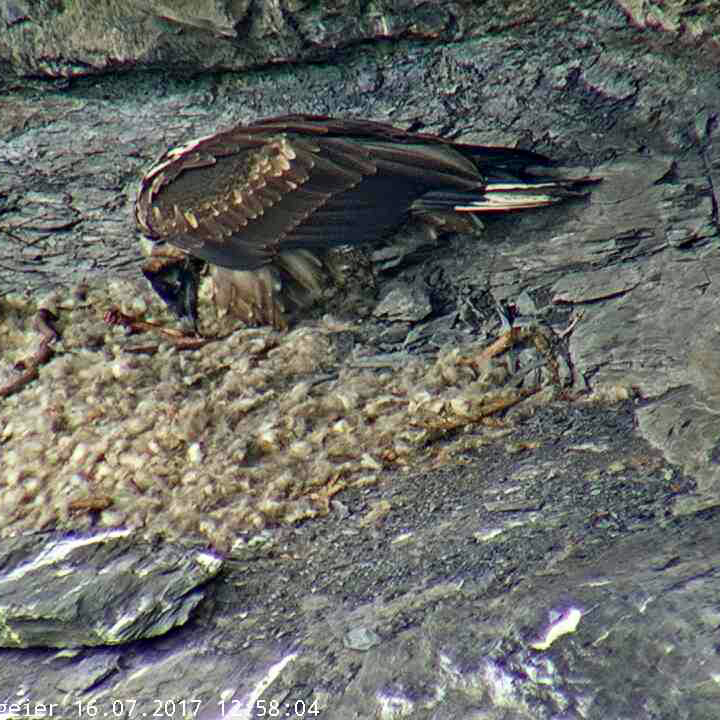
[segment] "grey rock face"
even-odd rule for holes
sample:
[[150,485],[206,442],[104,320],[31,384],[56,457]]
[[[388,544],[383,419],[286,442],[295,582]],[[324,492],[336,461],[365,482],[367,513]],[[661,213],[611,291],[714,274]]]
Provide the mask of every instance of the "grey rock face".
[[174,627],[182,626],[205,595],[202,586],[219,573],[222,563],[218,557],[206,552],[195,552],[167,545],[156,548],[140,545],[131,546],[130,532],[116,530],[94,535],[57,536],[51,539],[28,535],[0,543],[0,645],[4,647],[50,647],[69,648],[86,645],[113,645],[164,634]]
[[[23,374],[39,340],[32,320],[39,307],[55,311],[62,339],[31,381],[0,404],[0,530],[5,548],[3,633],[14,646],[0,651],[0,715],[13,704],[56,703],[55,717],[78,718],[78,702],[129,715],[126,698],[151,715],[160,697],[188,717],[258,717],[265,702],[294,713],[300,701],[330,719],[356,717],[701,720],[717,718],[719,428],[717,288],[720,98],[717,85],[718,22],[708,3],[530,3],[74,2],[0,2],[0,388]],[[337,319],[332,304],[282,338],[261,330],[241,331],[201,353],[183,353],[145,335],[128,337],[101,324],[109,305],[167,323],[138,277],[139,254],[130,211],[139,175],[168,147],[233,124],[292,111],[368,117],[471,142],[530,147],[605,178],[585,201],[540,213],[487,221],[485,236],[432,243],[420,237],[374,249],[380,298],[392,282],[426,289],[432,313],[387,323],[370,312]],[[503,353],[501,366],[478,367],[479,353],[499,337],[496,303],[513,307],[548,332]],[[223,576],[201,589],[218,568],[193,550],[147,552],[142,535],[212,540],[226,548]],[[486,424],[466,414],[486,399],[488,377],[502,376],[512,393],[539,389]],[[533,341],[554,336],[560,383],[549,382],[550,362]],[[414,426],[411,409],[435,409],[434,426]],[[50,529],[82,531],[83,542],[60,538]],[[117,526],[133,527],[132,538],[111,535]],[[121,644],[67,649],[81,642]],[[170,572],[136,576],[138,568]]]
[[388,291],[379,302],[374,311],[375,316],[395,321],[403,321],[416,322],[423,319],[429,315],[432,309],[428,295],[419,286],[412,287],[404,284],[388,287]]

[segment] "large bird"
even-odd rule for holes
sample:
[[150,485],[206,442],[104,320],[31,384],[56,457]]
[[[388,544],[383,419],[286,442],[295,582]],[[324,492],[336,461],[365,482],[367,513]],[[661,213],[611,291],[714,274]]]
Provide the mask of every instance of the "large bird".
[[381,240],[410,220],[420,221],[438,232],[475,230],[479,213],[538,208],[580,194],[579,189],[594,178],[568,179],[553,177],[549,158],[525,150],[457,143],[434,135],[410,133],[375,121],[304,115],[290,115],[237,126],[169,150],[142,178],[136,205],[136,219],[141,232],[153,241],[144,272],[157,292],[179,316],[197,320],[197,274],[203,261],[208,264],[214,304],[248,323],[286,327],[288,311],[307,304],[320,295],[326,278],[328,250]]

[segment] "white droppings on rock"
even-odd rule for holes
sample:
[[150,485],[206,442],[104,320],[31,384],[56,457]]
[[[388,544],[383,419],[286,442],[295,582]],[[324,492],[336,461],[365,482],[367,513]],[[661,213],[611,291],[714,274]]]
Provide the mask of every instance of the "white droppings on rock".
[[345,434],[349,433],[352,429],[351,424],[344,418],[333,423],[330,428],[333,433],[340,434]]
[[70,458],[70,464],[75,466],[82,465],[85,461],[90,453],[90,449],[86,443],[80,442],[75,447]]
[[111,367],[111,371],[114,378],[120,380],[124,380],[126,381],[134,378],[136,374],[132,363],[126,358],[119,358],[112,363]]
[[201,464],[204,458],[204,454],[202,449],[201,444],[196,442],[191,444],[188,448],[188,452],[187,453],[189,462],[195,464]]

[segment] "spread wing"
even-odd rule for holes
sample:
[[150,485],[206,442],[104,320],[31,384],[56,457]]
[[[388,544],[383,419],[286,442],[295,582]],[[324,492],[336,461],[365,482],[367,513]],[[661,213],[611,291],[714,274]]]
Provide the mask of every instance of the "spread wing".
[[297,249],[315,250],[362,243],[378,239],[403,223],[413,202],[431,189],[472,190],[483,185],[476,165],[448,143],[438,139],[432,142],[381,124],[364,121],[331,121],[292,115],[274,121],[228,130],[169,151],[143,178],[136,206],[137,223],[146,235],[163,240],[213,264],[240,270],[252,270],[272,262],[281,252]]

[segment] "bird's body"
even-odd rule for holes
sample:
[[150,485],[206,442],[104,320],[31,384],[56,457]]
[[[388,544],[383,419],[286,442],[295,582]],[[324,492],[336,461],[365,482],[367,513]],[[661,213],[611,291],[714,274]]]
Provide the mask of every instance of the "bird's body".
[[572,180],[552,177],[549,159],[530,151],[455,143],[432,135],[408,133],[388,125],[365,120],[339,120],[318,116],[285,116],[233,128],[168,151],[143,178],[136,205],[136,218],[142,233],[156,242],[145,271],[153,286],[180,315],[195,315],[194,288],[188,263],[192,257],[210,264],[215,303],[246,321],[285,327],[286,308],[305,304],[320,293],[325,272],[325,256],[329,249],[378,241],[413,218],[440,230],[471,230],[475,214],[540,207],[580,194],[576,190],[592,178]]

